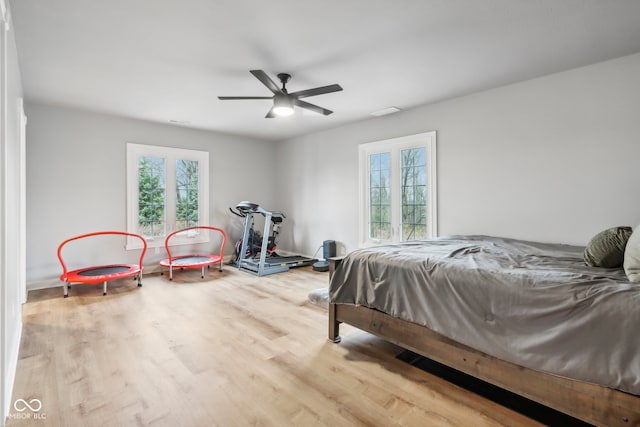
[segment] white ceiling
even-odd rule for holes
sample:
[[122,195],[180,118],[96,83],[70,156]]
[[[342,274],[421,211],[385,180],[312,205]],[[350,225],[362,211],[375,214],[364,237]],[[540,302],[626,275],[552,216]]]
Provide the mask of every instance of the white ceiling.
[[[187,126],[272,140],[283,139],[369,118],[371,112],[392,106],[404,109],[634,53],[640,52],[640,0],[627,0],[189,0],[10,0],[26,100],[72,107],[166,123],[170,120],[187,121]],[[298,109],[293,117],[263,118],[271,106],[270,100],[219,101],[217,95],[266,96],[272,95],[249,71],[263,68],[275,81],[277,72],[288,72],[293,76],[287,87],[291,92],[338,82],[345,91],[304,99],[334,111],[329,117]]]

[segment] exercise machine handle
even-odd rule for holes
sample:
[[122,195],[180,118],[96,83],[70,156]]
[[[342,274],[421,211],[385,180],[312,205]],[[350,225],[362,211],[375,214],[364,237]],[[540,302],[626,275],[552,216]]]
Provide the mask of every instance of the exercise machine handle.
[[234,211],[230,206],[229,210],[231,213],[237,216],[242,217],[246,217],[246,213],[245,215],[242,211]]

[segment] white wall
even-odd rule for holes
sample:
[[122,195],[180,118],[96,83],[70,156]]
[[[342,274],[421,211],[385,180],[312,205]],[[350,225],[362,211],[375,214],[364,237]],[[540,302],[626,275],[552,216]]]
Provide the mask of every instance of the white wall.
[[[79,234],[103,230],[126,230],[126,143],[131,142],[210,151],[210,225],[220,226],[230,235],[225,253],[233,253],[233,243],[242,233],[242,221],[227,210],[242,200],[249,199],[266,206],[271,205],[275,197],[275,187],[271,176],[276,156],[275,143],[123,118],[57,107],[27,103],[28,126],[27,133],[27,280],[29,289],[61,285],[58,280],[61,270],[56,254],[57,246],[65,239]],[[145,260],[145,270],[154,268],[165,253],[150,250]],[[114,256],[121,256],[122,244],[113,249]],[[101,248],[107,257],[112,248]],[[132,251],[133,260],[139,254]]]
[[439,234],[484,234],[583,245],[597,232],[609,226],[624,225],[636,226],[640,221],[640,168],[638,164],[640,157],[640,54],[630,56],[471,95],[286,141],[279,143],[279,206],[288,213],[293,229],[283,228],[280,246],[312,255],[324,239],[336,239],[343,252],[356,249],[358,236],[358,144],[433,130],[437,131],[438,173],[438,211]]
[[0,17],[2,22],[0,28],[0,147],[2,163],[0,170],[2,175],[0,179],[0,230],[2,245],[0,252],[0,376],[0,426],[11,408],[13,386],[20,342],[22,325],[21,316],[21,305],[23,297],[21,282],[23,276],[19,270],[21,248],[20,231],[24,213],[20,208],[20,182],[22,169],[18,107],[21,103],[22,89],[16,46],[9,12],[2,1],[2,11],[7,14]]

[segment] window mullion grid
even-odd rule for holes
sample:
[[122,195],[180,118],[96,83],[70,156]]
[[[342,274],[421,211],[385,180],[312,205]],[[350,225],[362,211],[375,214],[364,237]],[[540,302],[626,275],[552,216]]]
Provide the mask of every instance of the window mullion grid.
[[371,167],[371,156],[379,154],[377,151],[366,151],[364,159],[367,171],[365,179],[365,184],[367,189],[366,194],[366,225],[365,236],[367,236],[366,240],[370,242],[379,242],[380,240],[379,236],[372,236],[371,229],[375,228],[379,230],[379,223],[378,227],[374,227],[373,219],[374,219],[371,213],[373,207],[375,203],[379,203],[379,200],[371,200],[372,187],[371,183],[372,179],[372,173],[379,173],[379,170],[374,171]]
[[372,241],[371,230],[372,226],[371,205],[372,202],[371,197],[371,172],[372,174],[370,156],[374,154],[374,153],[367,151],[364,155],[363,161],[366,165],[366,175],[363,179],[363,182],[366,188],[365,195],[365,207],[364,236],[366,236],[366,241]]
[[[209,178],[208,167],[208,153],[191,150],[187,150],[127,143],[127,187],[128,195],[127,218],[127,230],[138,233],[137,227],[139,215],[139,201],[140,197],[139,190],[138,160],[141,156],[146,157],[156,157],[165,159],[164,179],[164,219],[165,235],[176,228],[177,205],[176,184],[177,186],[176,165],[176,159],[190,159],[198,162],[198,180],[199,192],[198,196],[199,222],[207,221],[209,204],[208,191]],[[189,243],[207,242],[209,237],[206,233],[197,239],[189,238]],[[137,249],[138,239],[127,240],[127,249]],[[157,239],[153,242],[149,241],[150,247],[159,246],[163,243],[163,239]]]
[[[411,180],[410,189],[412,196],[408,202],[413,213],[412,218],[407,218],[408,224],[414,228],[426,226],[426,237],[435,237],[437,233],[436,212],[436,172],[435,131],[401,138],[401,142],[397,139],[373,142],[360,149],[361,191],[360,217],[363,221],[362,228],[362,243],[367,244],[372,244],[382,243],[382,241],[371,237],[371,213],[372,201],[371,176],[376,171],[371,169],[370,156],[385,152],[390,154],[390,187],[391,207],[390,218],[392,235],[390,240],[395,243],[403,240],[402,195],[402,150],[421,148],[426,149],[426,164],[424,169],[425,175],[421,180],[424,184],[417,185],[415,178]],[[416,191],[425,191],[424,205],[416,206]],[[417,166],[414,164],[408,173],[415,175]],[[426,214],[426,224],[416,222],[422,219]],[[425,188],[418,190],[418,185]],[[420,233],[422,239],[424,234]],[[414,235],[418,230],[414,230]]]
[[426,185],[427,195],[426,199],[427,227],[428,237],[432,238],[437,236],[437,214],[436,210],[437,198],[437,182],[436,159],[436,147],[434,134],[430,134],[427,144],[426,173]]
[[397,206],[399,198],[398,185],[399,183],[397,175],[397,168],[398,166],[396,149],[391,147],[390,154],[391,152],[390,167],[390,181],[391,209],[390,215],[391,231],[391,242],[397,242],[398,230],[397,226],[399,215],[398,206]]
[[166,228],[165,233],[168,234],[174,231],[176,222],[176,206],[177,200],[176,193],[177,189],[176,174],[176,159],[171,157],[165,158],[166,165],[166,169],[165,210],[165,216]]

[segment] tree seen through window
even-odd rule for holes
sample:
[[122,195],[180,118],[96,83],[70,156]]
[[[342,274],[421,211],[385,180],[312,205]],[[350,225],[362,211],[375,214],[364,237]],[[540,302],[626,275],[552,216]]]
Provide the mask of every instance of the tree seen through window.
[[138,160],[138,232],[145,236],[153,237],[157,236],[161,236],[165,234],[165,159],[160,157],[142,156]]
[[199,196],[199,187],[198,178],[199,174],[197,161],[189,160],[176,160],[176,228],[185,228],[198,225],[198,219],[199,208],[198,204]]

